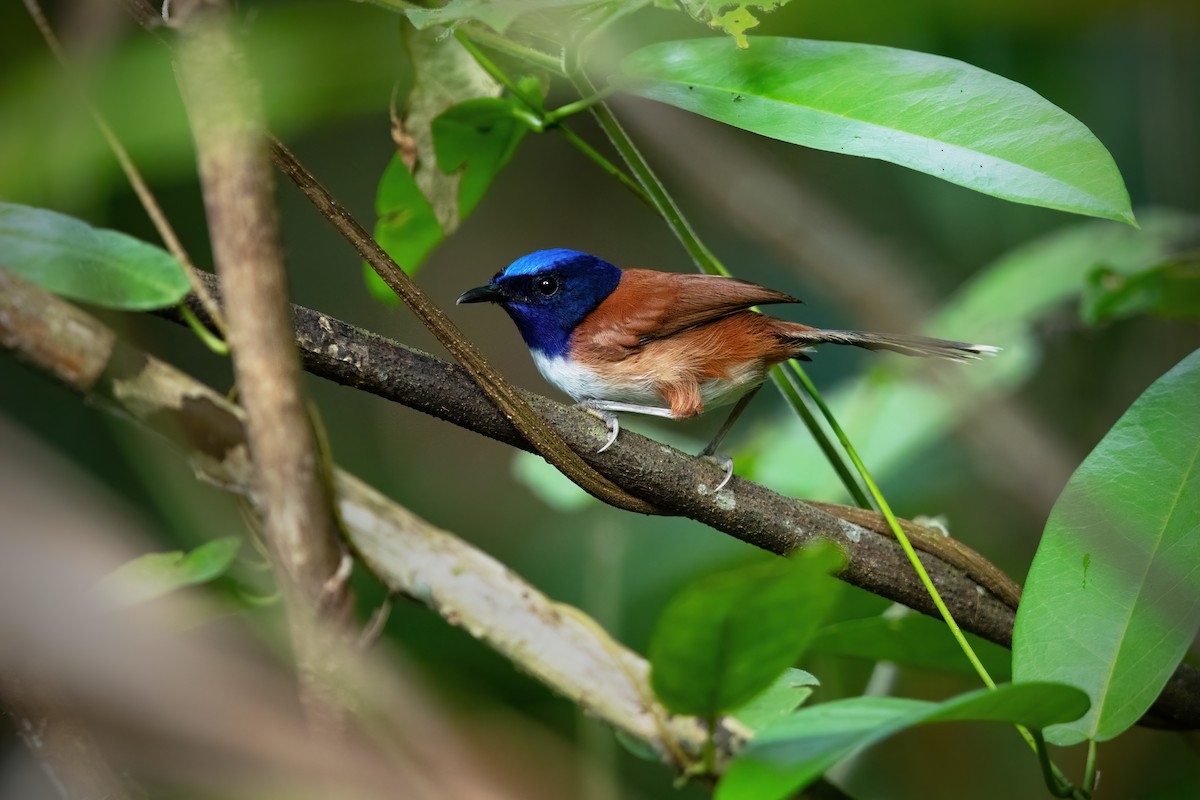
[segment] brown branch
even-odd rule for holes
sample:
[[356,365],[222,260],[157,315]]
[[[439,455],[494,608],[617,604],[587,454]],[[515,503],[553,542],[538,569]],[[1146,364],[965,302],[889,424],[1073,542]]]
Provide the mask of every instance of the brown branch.
[[331,669],[326,655],[332,646],[325,622],[343,620],[351,607],[346,579],[336,580],[344,556],[329,487],[300,382],[275,207],[273,177],[269,164],[260,101],[222,3],[193,7],[187,15],[177,59],[183,97],[196,141],[198,166],[217,269],[225,282],[228,337],[240,400],[246,412],[247,433],[266,538],[287,607],[306,708],[319,729],[336,727],[338,711],[322,675]]
[[[348,539],[365,564],[391,589],[419,601],[512,660],[525,671],[605,722],[651,745],[680,770],[699,757],[708,737],[704,725],[694,717],[671,716],[652,696],[646,661],[610,638],[600,626],[576,609],[554,602],[489,555],[422,520],[345,471],[334,470],[335,497]],[[111,331],[90,315],[0,269],[0,344],[18,358],[91,399],[182,446],[198,476],[259,503],[256,473],[247,456],[249,417],[227,399],[170,366],[115,339]],[[723,760],[748,733],[737,721],[725,720],[718,738]],[[460,368],[452,368],[490,413],[504,420]]]
[[[595,467],[631,493],[654,498],[662,511],[692,518],[770,552],[785,554],[818,538],[835,540],[847,554],[849,563],[839,578],[926,614],[941,618],[883,520],[875,513],[852,507],[790,499],[735,475],[724,500],[707,492],[722,476],[721,468],[626,430],[606,453],[593,452],[608,434],[603,424],[590,415],[528,392],[524,399]],[[358,388],[521,449],[534,450],[459,367],[306,307],[293,306],[296,340],[305,370],[337,383]],[[967,630],[1009,648],[1020,587],[986,559],[961,542],[913,522],[901,521],[956,620]],[[1178,669],[1152,710],[1154,724],[1191,728],[1200,727],[1200,671],[1184,664]],[[210,288],[220,300],[219,282],[209,277]]]

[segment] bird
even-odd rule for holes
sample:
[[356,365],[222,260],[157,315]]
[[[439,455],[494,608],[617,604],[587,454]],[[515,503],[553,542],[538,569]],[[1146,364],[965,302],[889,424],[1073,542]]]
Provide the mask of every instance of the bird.
[[603,452],[615,441],[620,430],[616,412],[629,412],[680,420],[732,403],[733,410],[701,455],[726,466],[725,477],[713,492],[721,491],[733,475],[732,459],[714,456],[726,434],[762,384],[771,366],[792,358],[806,360],[817,345],[833,344],[966,361],[999,352],[992,346],[909,335],[821,329],[772,317],[751,309],[757,305],[801,303],[789,294],[746,281],[722,276],[620,268],[596,256],[567,248],[538,250],[516,259],[486,284],[461,293],[456,304],[497,303],[514,322],[542,376],[582,407],[607,422],[610,436],[598,452]]

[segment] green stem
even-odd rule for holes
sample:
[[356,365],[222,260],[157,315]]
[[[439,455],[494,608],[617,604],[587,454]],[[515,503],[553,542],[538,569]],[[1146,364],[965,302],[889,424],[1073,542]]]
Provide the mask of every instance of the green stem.
[[[785,368],[780,364],[771,369],[772,380],[805,424],[811,430],[821,427],[800,392],[795,372]],[[834,468],[846,489],[850,492],[855,503],[864,508],[872,506],[867,495],[857,479],[846,464],[828,436],[815,437],[818,445],[829,462]]]
[[468,33],[459,28],[455,34],[461,42],[464,36],[477,43],[506,54],[561,77],[566,77],[560,58],[541,51],[512,41],[503,36],[482,28],[472,28]]
[[1089,799],[1094,793],[1099,774],[1097,766],[1097,742],[1093,739],[1089,739],[1083,786],[1082,791]]
[[210,350],[218,355],[228,356],[230,351],[227,343],[209,330],[194,314],[186,303],[179,303],[178,308],[183,319],[187,325]]
[[479,65],[527,108],[521,118],[535,130],[541,132],[552,127],[560,133],[568,143],[608,174],[614,177],[629,189],[645,203],[653,208],[653,202],[637,182],[584,140],[570,128],[557,121],[575,111],[562,112],[574,106],[580,106],[577,110],[582,110],[603,99],[605,95],[597,94],[593,98],[564,106],[553,112],[546,113],[541,110],[541,104],[525,94],[520,87],[483,52],[471,38],[479,32],[468,35],[461,29],[455,32],[455,37]]

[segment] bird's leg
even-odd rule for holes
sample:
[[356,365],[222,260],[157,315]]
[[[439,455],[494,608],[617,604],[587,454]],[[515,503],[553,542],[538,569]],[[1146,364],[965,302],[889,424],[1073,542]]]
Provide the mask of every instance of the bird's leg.
[[720,491],[730,480],[733,474],[733,458],[714,455],[717,449],[751,400],[761,388],[760,384],[741,397],[735,404],[730,413],[708,445],[700,452],[699,457],[713,460],[725,468],[726,473],[724,478],[714,491]]
[[613,412],[623,412],[638,413],[669,418],[673,416],[670,409],[665,408],[613,401],[594,399],[586,399],[577,403],[576,407],[592,413],[604,421],[608,425],[610,433],[606,442],[596,453],[603,452],[609,448],[617,438],[620,428],[618,419]]

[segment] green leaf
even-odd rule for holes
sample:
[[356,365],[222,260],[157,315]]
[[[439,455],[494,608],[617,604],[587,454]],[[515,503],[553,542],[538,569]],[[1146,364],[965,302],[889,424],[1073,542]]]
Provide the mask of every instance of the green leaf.
[[129,606],[155,598],[184,587],[206,583],[224,574],[234,561],[241,543],[237,537],[227,537],[208,542],[185,554],[181,551],[143,555],[123,565],[104,577],[98,584],[98,591],[113,605],[120,607]]
[[1027,580],[1014,631],[1014,678],[1019,681],[1052,680],[1067,682],[1087,690],[1093,707],[1083,720],[1047,731],[1047,739],[1057,744],[1073,744],[1086,738],[1105,741],[1126,730],[1150,707],[1200,629],[1200,433],[1200,349],[1155,382],[1133,404],[1077,469],[1053,508]]
[[[976,674],[943,622],[915,613],[909,613],[899,617],[882,616],[844,621],[826,627],[817,632],[809,646],[809,651],[875,661],[885,661],[912,668],[953,672],[971,676]],[[1010,673],[1011,654],[1000,646],[968,634],[971,645],[993,678],[999,681],[1007,680]]]
[[746,48],[750,45],[744,32],[759,25],[759,21],[751,10],[756,8],[760,13],[773,11],[791,0],[759,0],[751,2],[708,2],[708,0],[680,0],[679,5],[692,17],[732,36],[739,48]]
[[806,671],[794,668],[789,668],[763,692],[741,707],[731,712],[739,721],[755,730],[761,730],[785,716],[792,713],[806,702],[819,682],[815,677]]
[[[412,175],[400,155],[395,154],[381,177],[377,190],[376,207],[377,220],[373,237],[395,262],[408,274],[414,274],[427,256],[445,237],[429,203],[419,189]],[[372,295],[388,302],[399,302],[398,298],[369,265],[364,264],[364,276]]]
[[756,36],[750,50],[734,50],[721,40],[703,39],[658,43],[637,51],[624,60],[621,88],[761,135],[822,150],[885,160],[1008,200],[1134,223],[1127,192],[1111,155],[1084,125],[1024,86],[950,58],[872,45]]
[[799,658],[815,630],[833,606],[840,586],[827,574],[841,567],[844,559],[832,544],[822,543],[784,559],[774,559],[702,578],[685,588],[669,604],[658,621],[649,647],[652,687],[665,706],[678,713],[712,716],[740,707],[762,691]]
[[120,232],[95,228],[80,220],[51,211],[9,203],[0,202],[0,267],[43,288],[69,298],[105,307],[129,310],[146,310],[175,305],[186,295],[190,287],[182,266],[166,251]]
[[1094,270],[1088,277],[1081,303],[1081,317],[1090,324],[1097,324],[1115,319],[1143,314],[1150,314],[1170,319],[1200,320],[1200,258],[1193,253],[1190,257],[1172,261],[1142,272],[1127,276],[1106,267]]
[[1089,708],[1086,694],[1070,686],[1050,683],[1004,684],[993,690],[982,689],[938,703],[891,697],[860,697],[808,707],[786,717],[759,733],[728,769],[715,794],[717,800],[774,800],[788,797],[804,788],[841,760],[889,736],[919,724],[956,721],[982,721],[1016,723],[1036,728],[1077,718]]
[[[979,408],[986,398],[1017,388],[1036,372],[1041,351],[1035,335],[1036,323],[1078,295],[1088,275],[1100,264],[1124,274],[1137,273],[1177,257],[1179,253],[1195,247],[1200,235],[1200,216],[1163,209],[1152,209],[1141,213],[1141,230],[1095,221],[1076,223],[1017,248],[986,267],[940,308],[923,332],[935,336],[1002,346],[1000,356],[964,367],[945,365],[946,378],[953,380],[954,392],[914,377],[914,370],[935,366],[892,357],[870,357],[868,372],[826,394],[827,402],[877,479],[896,470]],[[807,431],[798,420],[773,421],[750,449],[753,457],[739,459],[743,475],[791,496],[836,499],[845,492],[833,471],[799,468],[823,459]]]
[[458,188],[458,214],[461,222],[473,211],[500,170],[509,162],[528,129],[528,125],[514,116],[515,98],[477,98],[454,106],[433,120],[432,129],[438,166],[446,175],[461,171],[461,178]]

